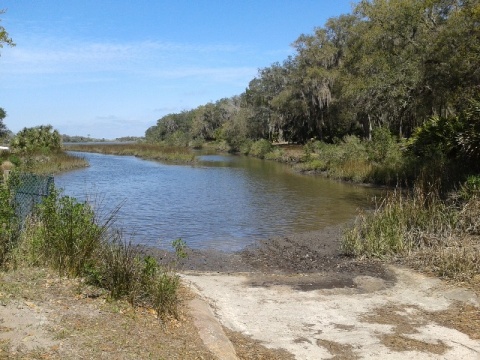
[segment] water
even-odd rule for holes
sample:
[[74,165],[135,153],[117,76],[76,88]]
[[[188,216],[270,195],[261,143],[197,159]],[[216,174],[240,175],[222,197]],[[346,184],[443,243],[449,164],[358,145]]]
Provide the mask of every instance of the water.
[[256,240],[278,235],[315,230],[349,220],[356,214],[358,209],[367,206],[375,192],[370,189],[343,184],[317,177],[294,174],[287,165],[239,156],[209,155],[200,157],[200,163],[194,166],[172,165],[130,157],[84,153],[74,153],[87,159],[91,167],[55,176],[56,186],[64,190],[64,194],[74,196],[81,201],[89,199],[105,214],[121,204],[116,224],[136,243],[168,249],[173,239],[182,238],[190,248],[201,249],[210,248],[229,252],[242,249]]

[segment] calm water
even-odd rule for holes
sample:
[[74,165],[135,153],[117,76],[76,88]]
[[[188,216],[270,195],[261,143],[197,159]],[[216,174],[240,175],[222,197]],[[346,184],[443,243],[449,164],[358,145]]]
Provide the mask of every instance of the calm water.
[[168,248],[172,240],[180,237],[192,248],[212,248],[225,251],[239,250],[259,239],[277,235],[315,230],[351,219],[359,207],[366,207],[374,194],[373,190],[334,182],[321,178],[296,174],[283,164],[236,156],[210,155],[200,157],[201,162],[194,166],[167,165],[131,157],[81,153],[75,153],[89,160],[90,167],[56,176],[55,183],[67,195],[76,196],[81,202],[87,198],[95,203],[103,213],[121,204],[117,224],[137,243],[164,248]]

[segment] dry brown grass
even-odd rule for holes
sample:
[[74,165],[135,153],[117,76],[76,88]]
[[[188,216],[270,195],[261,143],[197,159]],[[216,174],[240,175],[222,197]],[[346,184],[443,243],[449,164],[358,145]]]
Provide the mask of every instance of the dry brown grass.
[[[88,285],[80,279],[59,278],[52,270],[38,268],[20,268],[14,271],[0,273],[0,319],[6,318],[5,314],[14,315],[8,317],[11,321],[4,321],[0,326],[0,359],[98,359],[102,358],[115,359],[143,359],[214,360],[213,356],[203,343],[194,324],[187,302],[195,296],[188,288],[182,286],[179,293],[180,301],[177,319],[170,317],[163,321],[158,318],[154,309],[148,308],[134,308],[126,301],[112,301],[105,290]],[[238,333],[224,329],[235,347],[239,359],[250,360],[289,360],[294,357],[285,351],[268,349],[259,343]],[[26,318],[29,322],[22,327],[16,321]]]
[[[134,309],[125,301],[109,301],[106,293],[99,289],[87,286],[80,280],[60,278],[48,270],[33,268],[23,268],[13,272],[1,273],[0,300],[3,311],[19,311],[18,318],[22,317],[21,310],[34,310],[35,318],[43,318],[42,322],[28,328],[29,335],[19,337],[11,336],[12,340],[4,340],[0,352],[0,359],[17,359],[40,358],[53,359],[104,358],[127,359],[214,359],[209,351],[204,347],[185,305],[181,304],[179,311],[179,320],[171,318],[164,322],[159,321],[152,309]],[[41,332],[55,344],[32,349],[26,346],[28,336],[34,338],[37,332]],[[15,331],[16,324],[3,324],[5,333]],[[181,296],[185,300],[193,295],[183,287]]]
[[462,303],[457,303],[446,310],[440,311],[426,311],[414,306],[400,306],[388,305],[375,309],[369,314],[363,317],[364,321],[375,324],[392,325],[392,333],[380,336],[380,342],[394,351],[417,351],[437,355],[441,355],[448,351],[448,346],[439,340],[437,343],[428,343],[414,339],[409,335],[417,333],[419,328],[429,323],[436,323],[442,326],[454,329],[467,335],[473,339],[480,339],[480,309],[473,305]]
[[45,155],[37,154],[28,155],[22,159],[22,167],[24,167],[26,171],[41,175],[46,175],[55,174],[75,169],[87,167],[89,163],[81,157],[71,155],[64,152],[59,152],[57,153],[50,153]]

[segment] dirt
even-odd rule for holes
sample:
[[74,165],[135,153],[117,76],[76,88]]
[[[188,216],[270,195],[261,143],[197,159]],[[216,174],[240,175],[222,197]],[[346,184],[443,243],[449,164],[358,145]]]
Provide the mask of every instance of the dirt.
[[[342,256],[339,243],[343,227],[337,226],[315,232],[296,234],[259,241],[256,245],[232,254],[215,251],[188,250],[188,258],[178,264],[185,285],[181,291],[180,317],[162,324],[149,309],[133,309],[126,303],[108,301],[108,296],[99,289],[89,287],[80,280],[62,279],[43,269],[30,269],[0,274],[0,359],[48,359],[107,358],[126,359],[143,358],[176,359],[260,359],[268,360],[389,358],[394,359],[413,357],[420,359],[463,359],[480,358],[480,313],[477,289],[467,289],[403,268],[374,261],[361,261]],[[168,265],[173,262],[173,254],[151,249],[147,251]]]
[[237,352],[261,344],[266,358],[279,359],[342,359],[381,358],[401,359],[408,357],[423,359],[461,359],[480,358],[480,344],[478,340],[480,329],[479,298],[476,291],[462,288],[406,268],[373,261],[363,261],[343,256],[339,250],[343,225],[314,232],[297,234],[265,240],[238,253],[228,254],[212,251],[191,251],[189,259],[182,263],[184,280],[209,304],[216,317],[224,327]]
[[[213,250],[187,250],[188,257],[177,265],[183,271],[213,272],[224,273],[243,273],[279,275],[308,274],[311,280],[298,283],[297,288],[301,290],[313,290],[321,288],[352,287],[356,286],[353,279],[358,276],[373,276],[383,279],[387,282],[393,284],[395,280],[394,275],[381,262],[372,260],[357,260],[343,256],[340,250],[340,239],[346,224],[324,228],[322,230],[261,240],[241,251],[234,253],[229,253]],[[165,263],[172,263],[173,255],[164,251],[149,249],[148,253],[155,256]]]

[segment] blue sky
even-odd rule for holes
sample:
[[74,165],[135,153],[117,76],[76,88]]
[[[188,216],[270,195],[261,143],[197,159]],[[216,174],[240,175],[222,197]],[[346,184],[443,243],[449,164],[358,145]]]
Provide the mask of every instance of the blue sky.
[[112,139],[123,136],[143,136],[146,129],[166,114],[190,109],[209,102],[239,94],[244,91],[259,69],[284,60],[293,52],[290,45],[302,33],[312,33],[314,27],[323,26],[328,18],[351,12],[351,0],[245,0],[241,1],[217,0],[173,0],[167,1],[139,0],[0,0],[0,9],[7,9],[6,13],[0,16],[1,22],[18,46],[0,48],[0,106],[6,110],[8,115],[4,122],[15,133],[24,127],[51,124],[63,134]]

